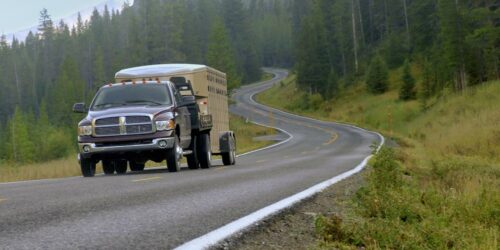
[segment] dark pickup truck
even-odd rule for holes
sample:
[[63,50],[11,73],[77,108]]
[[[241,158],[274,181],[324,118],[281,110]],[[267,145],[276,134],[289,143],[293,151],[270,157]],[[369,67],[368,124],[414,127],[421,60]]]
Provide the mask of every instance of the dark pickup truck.
[[128,164],[132,171],[140,171],[144,170],[146,162],[150,160],[157,162],[167,161],[167,167],[170,172],[177,172],[180,168],[180,160],[184,154],[187,158],[190,166],[198,166],[200,162],[210,163],[210,141],[204,141],[209,136],[201,136],[195,141],[192,130],[192,116],[189,110],[197,109],[194,95],[181,95],[175,85],[169,81],[158,81],[126,82],[103,86],[97,93],[89,108],[83,103],[76,103],[73,108],[76,113],[89,113],[78,125],[79,161],[83,177],[94,177],[97,163],[102,162],[104,174],[126,173]]

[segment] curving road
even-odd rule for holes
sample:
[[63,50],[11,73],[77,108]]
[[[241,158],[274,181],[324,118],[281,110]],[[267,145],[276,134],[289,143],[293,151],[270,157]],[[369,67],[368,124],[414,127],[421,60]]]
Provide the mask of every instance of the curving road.
[[79,177],[51,180],[0,184],[0,249],[46,249],[101,248],[110,249],[173,248],[227,224],[260,209],[352,169],[371,154],[370,144],[381,141],[378,135],[346,125],[317,121],[277,111],[256,103],[252,99],[253,95],[268,88],[286,77],[288,71],[268,69],[276,75],[272,80],[243,87],[234,94],[237,103],[231,107],[231,111],[259,123],[274,126],[284,131],[279,137],[286,139],[278,146],[241,156],[237,160],[237,165],[232,167],[215,167],[208,170],[184,170],[178,173],[168,173],[164,170],[148,170],[143,173],[108,177],[83,178]]

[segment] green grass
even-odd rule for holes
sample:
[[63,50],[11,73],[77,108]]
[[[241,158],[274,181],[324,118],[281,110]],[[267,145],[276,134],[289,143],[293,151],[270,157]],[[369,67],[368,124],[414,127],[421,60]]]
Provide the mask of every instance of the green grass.
[[271,141],[254,140],[255,137],[259,137],[263,136],[272,135],[277,132],[273,129],[256,125],[248,122],[243,118],[231,114],[231,120],[230,124],[231,130],[235,132],[236,136],[237,144],[237,153],[239,154],[247,152],[273,144],[275,142]]
[[275,76],[272,74],[267,72],[263,72],[262,76],[261,77],[261,81],[265,81],[270,80]]
[[[76,152],[73,155],[60,159],[42,163],[19,165],[4,163],[0,166],[0,182],[6,182],[43,179],[68,177],[81,175],[80,169],[76,157]],[[231,115],[230,118],[230,129],[235,132],[237,139],[237,153],[239,154],[250,151],[273,144],[273,141],[254,141],[253,138],[256,137],[275,134],[275,130],[270,128],[259,126],[245,121],[244,119],[237,116]],[[165,163],[160,164],[158,163],[148,162],[147,167],[155,167],[161,165],[165,165]],[[100,172],[102,168],[98,164],[97,171]]]
[[256,97],[258,101],[274,107],[324,120],[347,122],[382,132],[387,137],[395,138],[401,147],[394,149],[384,149],[371,163],[371,167],[366,175],[367,185],[359,191],[349,206],[351,213],[321,217],[316,221],[321,247],[355,249],[362,246],[371,249],[415,249],[498,249],[500,216],[500,82],[492,82],[471,88],[465,93],[449,93],[430,101],[431,106],[423,112],[418,101],[402,102],[398,100],[399,70],[391,72],[391,91],[379,96],[368,94],[362,84],[343,91],[338,99],[325,101],[318,96],[308,96],[296,88],[293,76]]

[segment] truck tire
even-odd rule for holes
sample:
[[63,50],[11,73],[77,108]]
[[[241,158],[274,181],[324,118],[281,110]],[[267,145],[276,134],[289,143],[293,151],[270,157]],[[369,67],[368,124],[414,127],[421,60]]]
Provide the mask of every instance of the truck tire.
[[179,139],[177,135],[176,134],[174,144],[172,148],[167,150],[167,156],[166,158],[168,170],[170,172],[176,172],[180,171],[180,160],[182,156],[182,149],[180,146]]
[[209,134],[202,134],[197,137],[198,141],[197,142],[197,154],[200,165],[201,168],[206,169],[210,168],[211,166],[211,149],[210,138]]
[[117,174],[125,174],[127,171],[127,161],[125,160],[115,160],[114,162],[115,170]]
[[143,162],[142,164],[132,161],[129,162],[130,168],[130,170],[136,172],[143,171],[145,167],[145,165]]
[[222,153],[222,161],[225,166],[231,165],[235,165],[235,163],[236,155],[234,150],[229,151],[231,152]]
[[113,161],[109,160],[102,160],[102,165],[104,174],[106,175],[110,175],[114,174],[115,170],[115,167]]
[[198,158],[196,149],[197,141],[197,136],[193,136],[192,139],[190,150],[192,150],[192,152],[191,154],[186,156],[187,160],[188,168],[191,169],[199,169],[200,166]]
[[80,161],[81,170],[83,177],[93,177],[95,174],[96,167],[96,163],[94,162],[90,159],[85,159],[81,158]]

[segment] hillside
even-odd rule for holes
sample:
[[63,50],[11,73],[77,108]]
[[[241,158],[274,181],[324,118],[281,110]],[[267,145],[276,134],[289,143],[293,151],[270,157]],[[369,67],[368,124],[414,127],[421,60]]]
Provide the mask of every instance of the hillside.
[[[369,94],[361,84],[347,90],[338,99],[323,101],[320,96],[306,94],[296,88],[294,76],[257,97],[258,101],[277,108],[325,120],[346,122],[383,132],[387,138],[393,138],[399,145],[395,148],[384,149],[371,164],[371,169],[364,175],[368,183],[359,191],[348,206],[356,212],[352,214],[335,214],[328,217],[318,217],[317,222],[325,226],[317,234],[324,246],[364,246],[370,248],[393,248],[398,249],[416,246],[433,249],[449,248],[466,249],[496,249],[499,235],[500,179],[500,102],[500,82],[490,82],[470,89],[464,93],[447,93],[433,100],[431,105],[424,111],[418,101],[405,102],[398,100],[399,70],[391,74],[391,90],[380,96]],[[344,224],[335,223],[340,217]],[[277,100],[290,100],[283,103]]]

